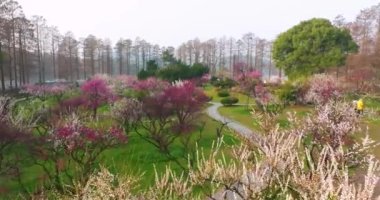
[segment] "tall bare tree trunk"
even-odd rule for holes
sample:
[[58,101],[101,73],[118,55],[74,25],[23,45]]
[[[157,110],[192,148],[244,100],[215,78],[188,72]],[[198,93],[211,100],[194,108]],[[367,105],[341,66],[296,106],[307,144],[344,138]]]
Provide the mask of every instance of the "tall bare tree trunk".
[[13,78],[12,71],[13,59],[11,55],[12,50],[11,47],[11,40],[9,37],[8,43],[8,47],[9,59],[8,68],[9,76],[9,80],[10,88],[13,88]]
[[55,54],[55,44],[54,35],[52,38],[52,55],[53,71],[53,79],[56,79],[56,69]]
[[37,39],[36,37],[37,42],[37,46],[38,66],[39,79],[39,83],[42,83],[42,71],[41,67],[42,63],[41,56],[42,58],[41,53],[40,46],[39,31],[39,27],[38,23],[36,27],[37,35]]
[[23,80],[24,68],[25,68],[24,65],[24,55],[23,51],[22,36],[22,32],[20,28],[19,33],[19,55],[20,53],[19,58],[19,67],[20,65],[19,74],[19,84],[21,85],[23,84]]
[[0,70],[1,84],[2,92],[4,95],[5,91],[5,79],[4,75],[3,62],[2,46],[2,44],[0,41]]
[[15,88],[18,88],[18,84],[17,69],[17,65],[16,60],[17,62],[16,51],[16,43],[15,28],[14,19],[11,20],[13,20],[12,24],[13,22],[12,29],[12,37],[13,43],[12,41],[13,47],[13,57],[14,61],[13,62],[13,67],[12,65],[14,72]]
[[70,81],[73,81],[73,73],[72,58],[72,49],[71,44],[72,46],[71,41],[71,39],[69,39],[69,43],[68,47],[69,53],[69,69]]
[[87,77],[85,76],[87,76],[86,71],[86,59],[85,48],[83,48],[83,76],[86,81]]

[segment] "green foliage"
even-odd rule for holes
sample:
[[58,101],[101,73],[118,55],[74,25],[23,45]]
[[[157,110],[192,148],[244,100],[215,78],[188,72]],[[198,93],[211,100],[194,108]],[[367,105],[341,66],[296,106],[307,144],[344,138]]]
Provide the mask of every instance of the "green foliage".
[[305,95],[309,88],[308,79],[302,78],[297,78],[299,79],[287,81],[285,84],[281,85],[274,91],[279,100],[285,105],[293,104],[297,104],[304,103],[304,99]]
[[164,62],[170,65],[178,63],[178,60],[173,56],[175,55],[171,54],[169,50],[165,50],[163,53],[163,54],[162,58]]
[[218,96],[221,97],[226,97],[230,96],[230,93],[226,90],[222,90],[218,92]]
[[275,115],[277,115],[281,113],[284,107],[280,104],[275,102],[270,102],[270,103],[263,105],[263,111],[270,114]]
[[147,63],[147,71],[152,71],[154,72],[158,70],[158,65],[155,60],[149,60]]
[[332,25],[330,21],[326,19],[315,18],[307,21],[304,21],[285,32],[279,35],[273,45],[273,57],[277,67],[284,69],[286,74],[290,78],[294,78],[298,76],[307,76],[315,73],[324,71],[326,68],[343,65],[345,61],[347,54],[358,50],[358,46],[353,40],[348,30],[338,28]]
[[139,72],[137,76],[138,76],[138,79],[143,80],[156,75],[158,68],[158,66],[155,60],[149,60],[147,63],[147,70],[143,69]]
[[236,85],[236,83],[233,79],[227,78],[220,78],[212,77],[211,82],[212,85],[216,87],[222,88],[224,89],[231,88]]
[[199,78],[208,73],[209,72],[209,68],[200,63],[196,63],[191,66],[185,64],[178,60],[171,54],[167,51],[165,51],[163,57],[164,62],[168,65],[165,68],[159,69],[157,63],[153,60],[147,61],[147,68],[142,70],[138,74],[138,79],[143,80],[149,77],[156,77],[172,82],[178,80],[185,80],[195,78]]
[[238,103],[239,99],[235,97],[227,97],[222,99],[221,98],[221,103],[225,106],[230,106],[234,104]]
[[170,81],[170,82],[178,80],[185,80],[195,78],[199,78],[208,73],[209,69],[205,66],[201,64],[194,64],[193,66],[189,66],[183,63],[179,62],[176,63],[171,65],[170,65],[165,68],[160,69],[157,73],[158,77],[164,80]]
[[278,89],[275,92],[278,98],[283,104],[288,105],[292,103],[295,103],[297,99],[297,91],[298,91],[296,87],[289,82],[287,82]]
[[195,63],[195,65],[194,63],[190,69],[191,69],[191,76],[194,77],[201,77],[205,74],[209,73],[209,68],[204,65],[200,63]]

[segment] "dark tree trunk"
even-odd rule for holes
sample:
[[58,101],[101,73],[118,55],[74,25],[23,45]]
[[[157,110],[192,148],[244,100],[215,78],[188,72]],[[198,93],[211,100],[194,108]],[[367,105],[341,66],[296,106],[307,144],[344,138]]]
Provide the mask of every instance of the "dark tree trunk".
[[0,41],[0,68],[1,84],[2,91],[3,95],[5,92],[5,88],[6,90],[5,85],[4,72],[3,65],[3,61],[2,48],[2,44]]

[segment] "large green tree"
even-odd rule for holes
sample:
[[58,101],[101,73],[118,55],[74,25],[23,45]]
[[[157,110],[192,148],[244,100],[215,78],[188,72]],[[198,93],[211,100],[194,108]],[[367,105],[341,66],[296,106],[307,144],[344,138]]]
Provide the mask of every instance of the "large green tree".
[[273,45],[273,58],[277,67],[284,70],[286,74],[289,78],[294,78],[298,76],[307,76],[314,73],[323,72],[326,68],[344,65],[346,57],[349,53],[357,51],[358,47],[356,43],[353,40],[348,30],[336,27],[327,19],[314,18],[306,21],[304,21],[278,36]]

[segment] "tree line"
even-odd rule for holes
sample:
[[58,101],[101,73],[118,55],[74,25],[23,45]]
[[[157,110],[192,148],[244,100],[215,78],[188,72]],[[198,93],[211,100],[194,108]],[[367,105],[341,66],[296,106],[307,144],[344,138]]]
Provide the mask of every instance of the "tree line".
[[[163,52],[167,51],[172,54],[183,63],[190,65],[198,63],[208,66],[212,75],[223,74],[231,75],[234,66],[240,63],[244,63],[245,71],[258,70],[265,75],[275,75],[282,76],[282,71],[275,68],[272,58],[272,41],[261,38],[252,33],[247,33],[238,39],[231,37],[212,38],[204,41],[196,38],[183,43],[176,48],[162,46],[150,43],[138,37],[134,40],[120,38],[114,46],[110,39],[102,39],[91,34],[83,38],[78,38],[71,32],[62,34],[56,26],[49,25],[44,17],[38,16],[26,17],[20,4],[14,0],[0,0],[0,78],[2,91],[11,88],[18,88],[26,83],[38,82],[42,83],[49,80],[62,79],[70,81],[85,79],[97,73],[118,74],[126,74],[135,75],[140,71],[147,68],[147,61],[154,60],[161,67],[167,65],[163,59]],[[358,74],[365,76],[376,74],[371,71],[380,66],[379,52],[380,46],[380,3],[367,9],[361,10],[354,22],[347,22],[341,15],[337,16],[333,22],[335,26],[345,28],[349,30],[353,38],[360,46],[359,53],[350,55],[346,63],[344,72],[346,76]],[[337,67],[337,75],[342,70]]]

